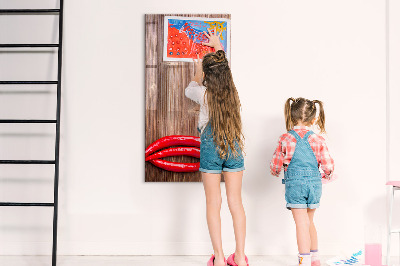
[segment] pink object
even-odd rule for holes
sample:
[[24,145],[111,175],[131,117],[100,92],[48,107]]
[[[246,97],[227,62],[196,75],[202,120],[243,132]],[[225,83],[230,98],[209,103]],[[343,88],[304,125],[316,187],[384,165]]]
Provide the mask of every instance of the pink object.
[[327,184],[331,182],[336,180],[338,177],[338,175],[334,173],[330,179],[322,178],[322,184]]
[[400,181],[389,181],[385,184],[388,185],[395,186],[396,187],[400,187]]
[[378,243],[373,243],[371,244],[365,244],[365,265],[376,266],[382,266],[382,245]]
[[312,261],[311,266],[321,266],[320,260],[315,260],[317,261]]
[[213,254],[210,259],[207,263],[207,266],[214,266],[214,261],[215,257]]
[[[215,255],[213,254],[207,263],[207,266],[214,266]],[[225,265],[227,265],[227,262],[225,258],[224,259]]]
[[[235,262],[235,260],[234,262],[235,253],[234,253],[230,255],[227,260],[227,265],[232,266],[238,266]],[[249,266],[248,260],[247,256],[245,256],[245,260],[247,264],[247,266]]]

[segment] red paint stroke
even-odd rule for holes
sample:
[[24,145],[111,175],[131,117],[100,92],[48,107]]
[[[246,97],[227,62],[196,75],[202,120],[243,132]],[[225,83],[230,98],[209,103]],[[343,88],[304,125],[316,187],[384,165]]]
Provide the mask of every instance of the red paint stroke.
[[[172,27],[168,27],[167,50],[167,56],[170,58],[190,58],[197,59],[197,54],[201,59],[205,54],[216,51],[215,49],[208,46],[203,45],[200,43],[196,43],[191,40],[188,36],[186,32],[191,32],[194,30],[189,27],[190,26],[186,26],[181,30]],[[201,36],[196,36],[203,42],[207,42],[208,38],[202,33]]]
[[153,154],[149,156],[144,160],[148,161],[158,159],[165,157],[176,156],[180,156],[184,155],[193,157],[198,158],[200,158],[200,149],[196,147],[173,147],[175,148],[170,148],[162,150]]
[[159,159],[154,159],[156,160],[150,160],[150,163],[160,168],[168,171],[179,172],[195,172],[199,170],[200,165],[199,161],[198,163],[184,163],[172,162]]

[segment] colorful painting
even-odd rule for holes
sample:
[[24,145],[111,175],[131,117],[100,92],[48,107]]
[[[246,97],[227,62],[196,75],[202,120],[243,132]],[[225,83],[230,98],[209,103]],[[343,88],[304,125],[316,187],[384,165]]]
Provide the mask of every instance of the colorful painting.
[[208,31],[206,29],[216,30],[222,33],[220,39],[221,44],[227,55],[227,58],[230,58],[230,20],[225,18],[211,18],[189,17],[169,16],[165,16],[164,21],[164,46],[163,61],[174,61],[191,62],[199,56],[201,58],[206,54],[214,51],[214,49],[201,43],[208,42],[208,37],[203,33]]

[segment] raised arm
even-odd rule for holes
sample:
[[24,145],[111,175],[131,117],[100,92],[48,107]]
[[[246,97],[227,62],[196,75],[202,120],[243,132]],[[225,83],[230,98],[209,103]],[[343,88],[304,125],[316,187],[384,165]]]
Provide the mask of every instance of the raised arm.
[[193,60],[195,64],[195,74],[191,80],[196,82],[200,85],[202,81],[203,74],[202,65],[202,61],[199,57],[199,55],[197,55],[197,62],[194,58]]
[[195,74],[192,79],[192,80],[186,88],[185,91],[185,96],[199,104],[200,104],[202,99],[204,98],[205,88],[205,87],[201,85],[202,81],[203,72],[202,69],[202,62],[199,58],[199,55],[197,60],[198,61],[194,60],[195,66]]
[[[222,32],[222,31],[218,33],[217,29],[215,28],[212,32],[209,28],[207,29],[208,33],[204,31],[204,34],[208,37],[209,41],[208,43],[202,43],[202,45],[204,45],[212,47],[217,51],[219,50],[223,50],[220,41],[220,36]],[[202,64],[202,60],[199,57],[199,55],[197,55],[197,62],[194,58],[195,66],[195,74],[192,79],[192,81],[199,83],[197,84],[201,84],[203,76]]]
[[[195,75],[192,77],[192,81],[185,90],[185,95],[189,98],[198,103],[200,103],[201,99],[204,97],[205,89],[202,85],[203,72],[202,65],[202,61],[197,54],[197,62],[194,58],[195,68]],[[208,33],[204,32],[204,33],[208,38],[210,42],[201,44],[212,47],[217,51],[219,50],[223,50],[220,41],[220,36],[222,31],[218,33],[217,29],[213,30],[207,29]]]

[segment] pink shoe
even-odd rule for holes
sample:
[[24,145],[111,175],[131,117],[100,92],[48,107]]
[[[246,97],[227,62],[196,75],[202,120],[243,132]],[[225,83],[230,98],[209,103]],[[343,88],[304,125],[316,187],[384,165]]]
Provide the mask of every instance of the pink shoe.
[[315,260],[317,261],[312,261],[311,266],[321,266],[320,260]]
[[[235,262],[235,260],[234,262],[235,253],[234,253],[230,255],[227,260],[227,265],[232,266],[238,266]],[[247,264],[247,266],[249,266],[248,260],[247,256],[245,256],[245,260]]]
[[[207,266],[214,266],[215,255],[213,254],[207,264]],[[225,257],[224,259],[225,265],[227,265],[226,262],[227,264]]]

